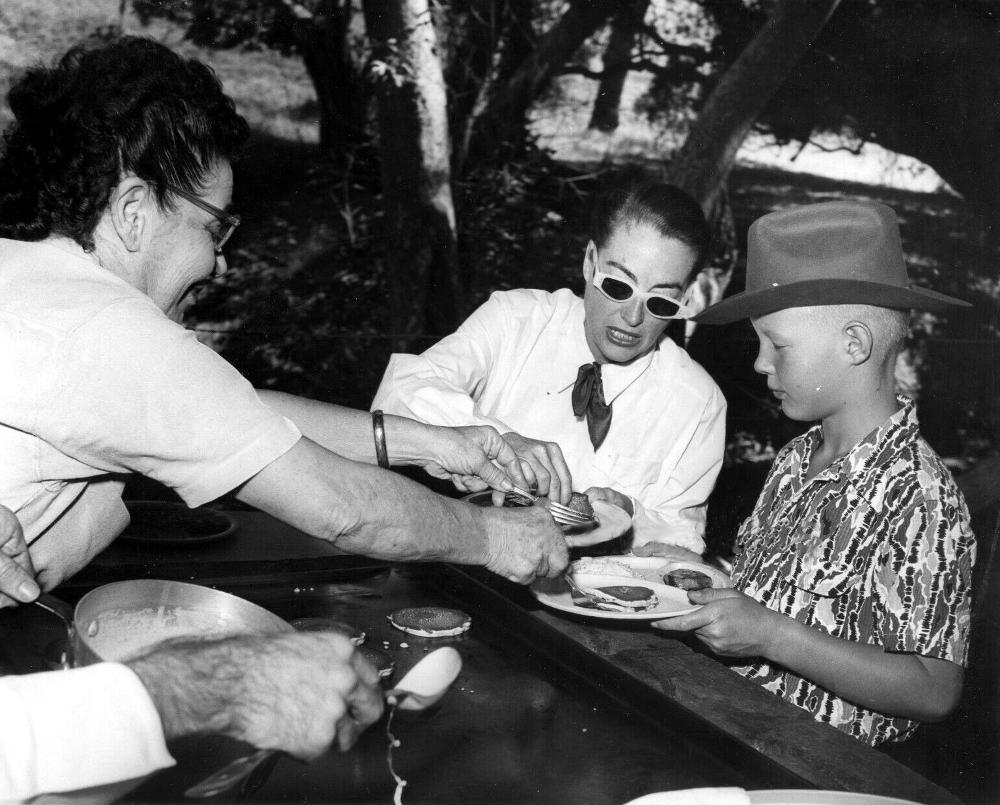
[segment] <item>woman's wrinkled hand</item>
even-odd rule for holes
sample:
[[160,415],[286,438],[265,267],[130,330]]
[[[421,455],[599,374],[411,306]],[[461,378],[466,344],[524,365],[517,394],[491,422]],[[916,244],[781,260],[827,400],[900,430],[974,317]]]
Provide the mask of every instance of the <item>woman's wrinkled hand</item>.
[[546,442],[529,438],[510,430],[502,436],[510,445],[520,460],[523,473],[527,481],[527,485],[522,487],[564,505],[568,503],[573,491],[572,476],[559,445],[553,442]]
[[481,491],[490,488],[503,492],[511,491],[514,485],[524,488],[528,484],[517,455],[496,429],[490,426],[441,427],[425,426],[430,434],[428,456],[413,462],[434,477],[450,479],[458,490],[469,492]]
[[538,577],[555,577],[564,572],[569,562],[569,550],[565,537],[545,508],[528,507],[504,509],[485,508],[480,511],[486,522],[489,554],[486,564],[487,569],[512,581],[523,584],[529,583]]

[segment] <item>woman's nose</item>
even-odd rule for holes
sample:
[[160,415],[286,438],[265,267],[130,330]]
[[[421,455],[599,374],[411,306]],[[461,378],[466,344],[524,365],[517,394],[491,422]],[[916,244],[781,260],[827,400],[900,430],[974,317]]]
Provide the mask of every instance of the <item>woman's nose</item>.
[[217,252],[215,256],[215,265],[211,277],[213,278],[221,276],[227,271],[228,265],[225,257],[221,252]]
[[644,321],[644,308],[642,300],[634,297],[624,303],[623,317],[626,323],[631,327],[637,327]]

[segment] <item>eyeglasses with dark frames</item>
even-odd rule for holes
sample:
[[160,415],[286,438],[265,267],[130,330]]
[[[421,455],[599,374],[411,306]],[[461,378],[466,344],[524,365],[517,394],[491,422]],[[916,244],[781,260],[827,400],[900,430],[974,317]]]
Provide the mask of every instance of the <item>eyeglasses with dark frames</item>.
[[218,234],[214,236],[216,254],[221,253],[222,248],[242,221],[239,215],[229,213],[203,200],[192,193],[171,185],[166,185],[166,189],[172,192],[213,215],[221,224]]

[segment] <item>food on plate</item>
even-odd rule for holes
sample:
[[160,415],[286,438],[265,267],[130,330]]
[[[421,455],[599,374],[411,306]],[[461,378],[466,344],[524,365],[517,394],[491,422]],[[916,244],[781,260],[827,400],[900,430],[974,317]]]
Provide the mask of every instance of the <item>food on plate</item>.
[[413,607],[396,610],[387,617],[393,627],[413,635],[433,638],[460,635],[471,627],[471,617],[461,610],[439,607]]
[[567,507],[587,516],[590,520],[595,518],[595,512],[587,496],[583,493],[573,492]]
[[381,649],[370,646],[362,646],[358,648],[358,652],[376,668],[380,678],[385,678],[391,676],[394,670],[395,665],[395,661],[389,653]]
[[595,588],[586,588],[586,592],[594,599],[597,608],[610,611],[635,612],[647,610],[656,606],[659,602],[654,591],[646,587],[635,585],[615,585]]
[[713,587],[713,581],[711,577],[705,573],[696,570],[685,568],[678,568],[670,571],[663,575],[663,580],[665,584],[679,588],[683,590],[690,591],[709,588]]
[[632,578],[644,578],[641,574],[623,562],[616,561],[612,558],[598,557],[583,557],[571,563],[571,573],[576,574],[622,576]]
[[349,624],[331,619],[318,617],[303,617],[290,621],[291,625],[298,631],[309,632],[333,632],[344,635],[355,645],[360,645],[365,641],[366,635],[364,631]]

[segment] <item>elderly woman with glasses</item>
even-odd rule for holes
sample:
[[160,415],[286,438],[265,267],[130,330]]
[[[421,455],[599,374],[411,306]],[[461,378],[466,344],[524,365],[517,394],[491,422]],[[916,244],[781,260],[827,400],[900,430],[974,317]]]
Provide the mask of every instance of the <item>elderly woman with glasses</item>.
[[565,504],[574,488],[631,514],[632,546],[651,545],[642,552],[666,552],[657,546],[670,545],[703,552],[707,500],[723,461],[726,401],[710,376],[664,333],[671,320],[692,315],[682,300],[708,249],[711,234],[698,203],[679,188],[663,184],[633,184],[606,193],[597,201],[583,263],[584,299],[565,288],[554,293],[524,289],[495,293],[456,331],[420,355],[393,355],[372,407],[438,425],[493,425],[516,450],[524,471],[539,491]]
[[[432,560],[481,565],[520,583],[561,572],[569,562],[565,538],[544,509],[482,509],[440,496],[386,468],[392,463],[415,465],[470,490],[528,484],[513,451],[492,428],[448,429],[255,390],[239,373],[178,323],[195,286],[227,267],[222,251],[240,219],[228,211],[233,189],[232,162],[249,134],[247,125],[209,68],[144,38],[126,37],[100,48],[74,48],[56,66],[30,68],[9,92],[14,122],[5,133],[0,168],[0,503],[10,509],[22,525],[0,541],[0,606],[27,601],[76,572],[123,530],[129,519],[121,497],[124,476],[137,472],[164,483],[193,508],[228,493],[346,551],[393,560]],[[172,762],[162,747],[170,725],[162,722],[136,681],[110,663],[69,675],[42,675],[19,700],[0,755],[21,778],[23,798],[58,789],[49,768],[62,762],[65,787],[86,786],[143,774]],[[270,680],[291,679],[302,700],[323,702],[309,716],[260,704],[278,723],[265,740],[301,755],[315,754],[292,740],[308,732],[346,745],[382,711],[375,670],[343,644],[320,674],[305,660],[277,650],[262,659],[270,671],[253,674],[259,688]],[[56,751],[41,750],[38,724],[46,724],[44,699],[113,702],[121,732],[93,718],[68,719]],[[168,674],[157,687],[175,713],[181,700],[202,701],[205,693]],[[207,668],[198,679],[234,678]]]
[[174,489],[189,506],[198,506],[233,491],[238,498],[350,552],[397,560],[428,559],[484,565],[517,582],[559,572],[568,560],[563,535],[544,511],[491,512],[460,504],[375,465],[410,464],[455,481],[463,490],[526,484],[513,451],[492,428],[448,429],[351,410],[272,392],[258,392],[227,363],[178,324],[196,286],[227,268],[222,249],[241,220],[229,210],[233,189],[232,164],[249,133],[211,69],[144,38],[126,37],[100,48],[71,50],[55,67],[29,69],[9,94],[15,121],[5,134],[0,163],[0,374],[0,501],[20,518],[42,586],[51,587],[78,570],[128,524],[121,496],[124,475],[139,472]]

